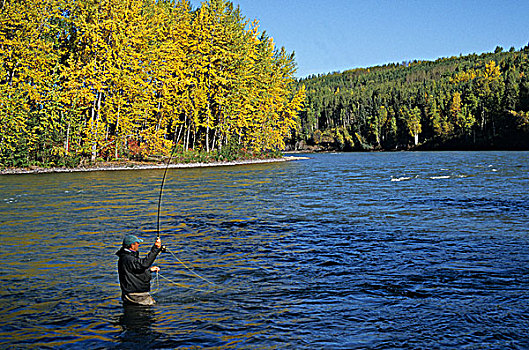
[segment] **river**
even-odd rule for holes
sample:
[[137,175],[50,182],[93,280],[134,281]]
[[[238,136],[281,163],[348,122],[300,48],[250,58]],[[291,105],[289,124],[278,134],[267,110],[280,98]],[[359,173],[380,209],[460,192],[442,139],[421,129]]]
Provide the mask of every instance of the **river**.
[[121,305],[115,254],[125,233],[134,233],[146,240],[139,248],[143,255],[155,241],[158,199],[163,170],[11,175],[0,176],[0,312],[0,348],[116,349],[203,348],[353,349],[438,348],[529,348],[529,152],[399,152],[395,153],[345,153],[309,155],[309,159],[279,163],[224,167],[169,170],[163,193],[160,219],[161,237],[168,250],[156,260],[161,274],[151,284],[158,304],[148,308],[125,308]]

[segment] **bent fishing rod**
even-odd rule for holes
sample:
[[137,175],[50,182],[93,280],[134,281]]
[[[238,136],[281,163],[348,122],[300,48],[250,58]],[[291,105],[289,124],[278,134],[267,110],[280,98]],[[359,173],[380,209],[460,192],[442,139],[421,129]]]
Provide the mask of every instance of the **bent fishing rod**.
[[164,185],[165,183],[167,172],[173,156],[176,149],[176,146],[172,151],[169,158],[163,174],[163,176],[160,188],[158,201],[157,216],[157,238],[160,238],[160,221],[161,203],[163,192]]
[[[166,179],[167,173],[173,157],[177,148],[178,147],[174,147],[171,153],[164,171],[159,193],[157,213],[157,239],[160,239],[160,221],[161,205],[163,193],[164,186]],[[162,246],[162,252],[169,251],[170,254],[183,266],[190,272],[197,277],[205,281],[210,284],[215,285],[216,284],[201,276],[194,271],[178,258],[173,252],[168,250],[166,246]]]

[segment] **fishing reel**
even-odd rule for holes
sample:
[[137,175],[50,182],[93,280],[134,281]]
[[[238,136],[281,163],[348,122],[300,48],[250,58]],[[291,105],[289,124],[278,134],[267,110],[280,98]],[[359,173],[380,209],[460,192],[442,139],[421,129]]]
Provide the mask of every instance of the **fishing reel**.
[[[164,253],[168,250],[167,249],[165,245],[162,245],[161,248],[160,252]],[[160,238],[158,234],[157,238],[157,242],[160,241]]]

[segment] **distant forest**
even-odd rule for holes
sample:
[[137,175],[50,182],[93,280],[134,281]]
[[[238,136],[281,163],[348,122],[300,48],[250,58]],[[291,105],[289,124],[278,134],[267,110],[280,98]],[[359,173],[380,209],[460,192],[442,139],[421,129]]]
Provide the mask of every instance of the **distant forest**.
[[518,51],[513,47],[507,53],[500,46],[492,53],[477,54],[439,59],[435,61],[412,61],[308,77],[298,81],[299,86],[305,86],[307,98],[305,108],[300,115],[300,126],[290,142],[292,148],[300,149],[345,150],[462,149],[529,149],[529,45]]

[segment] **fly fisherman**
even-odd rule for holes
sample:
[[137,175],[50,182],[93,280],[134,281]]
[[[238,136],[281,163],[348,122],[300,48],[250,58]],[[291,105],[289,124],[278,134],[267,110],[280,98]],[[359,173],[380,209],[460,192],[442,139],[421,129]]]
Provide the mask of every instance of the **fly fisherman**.
[[122,248],[115,254],[119,256],[118,265],[118,270],[120,285],[122,292],[122,299],[124,304],[149,305],[155,304],[155,301],[149,293],[150,289],[151,272],[157,272],[160,270],[158,266],[151,266],[154,262],[157,256],[162,250],[162,245],[159,236],[149,252],[144,258],[139,258],[139,243],[144,241],[133,235],[126,235],[123,240]]

